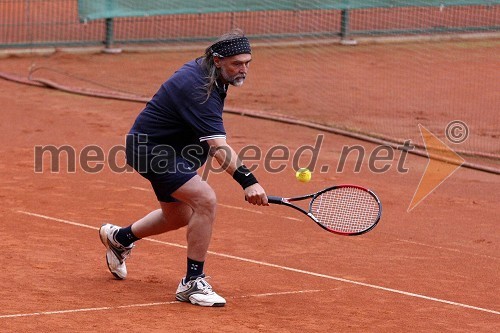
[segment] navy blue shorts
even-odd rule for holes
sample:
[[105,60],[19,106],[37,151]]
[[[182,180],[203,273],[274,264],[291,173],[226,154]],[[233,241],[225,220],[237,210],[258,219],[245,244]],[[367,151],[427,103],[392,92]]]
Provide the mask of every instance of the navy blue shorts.
[[131,166],[140,174],[145,178],[149,180],[157,197],[158,201],[165,202],[176,202],[177,200],[170,195],[196,175],[197,165],[185,159],[179,154],[163,155],[141,154],[127,143],[126,152],[127,164]]

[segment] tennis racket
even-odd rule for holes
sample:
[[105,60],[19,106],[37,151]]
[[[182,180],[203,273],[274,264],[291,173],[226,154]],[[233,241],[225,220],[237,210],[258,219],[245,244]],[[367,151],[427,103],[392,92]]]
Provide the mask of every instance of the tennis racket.
[[[326,230],[333,233],[343,235],[359,235],[367,232],[373,229],[377,224],[381,218],[382,206],[380,200],[373,191],[354,185],[339,185],[324,189],[312,194],[296,197],[287,198],[276,196],[268,196],[269,203],[283,205],[293,208],[308,216],[321,227]],[[308,211],[292,203],[292,202],[310,199]]]

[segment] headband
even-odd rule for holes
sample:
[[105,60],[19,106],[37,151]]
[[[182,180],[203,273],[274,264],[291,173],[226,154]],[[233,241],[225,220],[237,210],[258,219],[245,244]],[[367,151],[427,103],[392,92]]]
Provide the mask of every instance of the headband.
[[249,41],[247,37],[238,37],[236,38],[227,40],[223,40],[215,43],[210,47],[211,53],[214,56],[225,57],[229,57],[234,55],[243,54],[251,54],[251,49]]

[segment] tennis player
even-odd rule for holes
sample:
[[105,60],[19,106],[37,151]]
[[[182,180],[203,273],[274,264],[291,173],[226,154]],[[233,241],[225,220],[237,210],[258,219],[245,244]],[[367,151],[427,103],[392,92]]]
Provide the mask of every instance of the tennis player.
[[211,186],[197,174],[197,170],[204,164],[210,154],[241,187],[248,202],[255,205],[268,205],[267,196],[255,177],[242,163],[233,149],[228,145],[222,117],[224,102],[229,85],[240,86],[244,83],[252,59],[250,43],[241,30],[237,29],[222,36],[212,45],[205,50],[205,55],[185,64],[165,82],[161,86],[136,119],[127,137],[126,147],[127,163],[149,180],[161,207],[125,228],[105,223],[100,229],[100,239],[107,249],[106,254],[107,265],[111,273],[118,279],[125,279],[127,275],[126,261],[136,241],[146,237],[163,233],[187,226],[187,273],[180,281],[176,293],[176,300],[204,306],[225,306],[226,300],[217,294],[206,280],[204,268],[216,213],[216,196]]

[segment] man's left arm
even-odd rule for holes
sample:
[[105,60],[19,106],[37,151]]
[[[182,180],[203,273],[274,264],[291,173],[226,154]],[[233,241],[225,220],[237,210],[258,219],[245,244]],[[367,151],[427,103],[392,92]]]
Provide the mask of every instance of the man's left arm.
[[245,167],[235,151],[227,142],[225,138],[215,138],[206,140],[210,148],[210,155],[215,158],[222,168],[236,180],[241,185],[244,190],[246,199],[250,203],[257,205],[268,205],[267,195],[261,185],[257,181],[254,175]]

